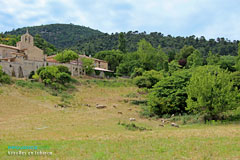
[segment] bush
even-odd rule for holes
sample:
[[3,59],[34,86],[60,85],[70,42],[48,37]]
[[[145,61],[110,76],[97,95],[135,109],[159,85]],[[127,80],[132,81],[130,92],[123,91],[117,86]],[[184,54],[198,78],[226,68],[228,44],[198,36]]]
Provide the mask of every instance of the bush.
[[46,66],[48,67],[43,67],[38,69],[36,73],[33,77],[36,79],[40,78],[44,84],[49,86],[53,88],[53,89],[60,90],[65,90],[66,88],[65,84],[69,83],[73,80],[72,79],[70,75],[71,74],[68,69],[67,67],[63,66]]
[[215,120],[220,119],[221,113],[236,108],[239,100],[237,90],[233,86],[229,72],[223,70],[216,66],[203,66],[197,68],[193,74],[190,80],[189,86],[187,88],[188,99],[187,100],[187,110],[194,113],[198,114],[205,115],[206,119],[204,120],[210,120],[214,119]]
[[151,82],[150,81],[147,77],[141,76],[139,76],[134,79],[134,84],[135,84],[140,88],[146,88],[144,87],[148,88],[151,88],[152,86]]
[[81,58],[82,64],[82,66],[84,70],[87,75],[91,75],[93,73],[94,69],[94,60],[93,60],[89,58]]
[[165,77],[159,81],[156,85],[153,86],[153,88],[150,93],[148,99],[148,104],[151,108],[152,112],[156,114],[157,115],[161,116],[165,114],[170,114],[183,113],[185,112],[186,102],[185,102],[187,98],[186,88],[190,79],[192,73],[188,70],[181,70],[173,73],[171,76]]
[[71,50],[65,50],[62,52],[57,54],[55,57],[56,60],[62,63],[66,63],[71,61],[72,60],[78,59],[78,57],[79,57],[77,53]]
[[71,76],[68,74],[64,72],[60,72],[58,73],[57,74],[56,81],[59,83],[64,85],[65,84],[70,82],[71,80]]
[[68,67],[60,65],[58,66],[57,67],[59,72],[63,72],[68,74],[71,75],[71,73],[68,68]]
[[153,86],[162,79],[163,79],[164,75],[164,73],[160,71],[160,72],[153,70],[149,71],[145,71],[142,76],[137,76],[139,77],[134,78],[134,83],[140,88],[144,88],[144,87],[148,88],[152,88],[152,86]]
[[125,127],[125,129],[132,131],[138,131],[136,130],[142,131],[146,130],[150,130],[152,129],[148,129],[144,127],[137,126],[136,124],[132,123],[128,124],[119,122],[118,125],[121,125]]
[[40,89],[44,89],[44,85],[41,83],[37,82],[33,82],[21,80],[17,80],[15,84],[18,86],[23,87],[29,88],[30,89],[34,89],[39,88]]
[[9,76],[2,71],[2,67],[0,65],[0,83],[4,83],[9,84],[11,83],[11,79],[10,76]]
[[238,88],[239,91],[240,87],[240,71],[235,72],[231,73],[231,79],[233,83],[233,86]]
[[45,67],[43,69],[41,68],[39,69],[40,71],[41,72],[37,71],[37,73],[39,73],[39,76],[45,85],[53,83],[55,81],[56,81],[57,74],[59,71],[57,67],[55,66],[49,66]]
[[132,74],[131,73],[131,78],[134,78],[138,76],[142,76],[142,75],[144,71],[144,69],[142,68],[135,68]]
[[32,79],[35,74],[35,72],[33,71],[31,71],[29,77],[27,78]]
[[115,72],[117,67],[121,62],[123,58],[124,54],[121,51],[117,50],[111,50],[107,51],[101,51],[97,53],[96,53],[94,57],[98,59],[104,60],[108,62],[109,71],[110,70],[111,70]]
[[152,109],[152,107],[148,106],[143,106],[141,111],[140,112],[140,116],[148,118],[148,117],[152,117],[156,115],[155,114]]

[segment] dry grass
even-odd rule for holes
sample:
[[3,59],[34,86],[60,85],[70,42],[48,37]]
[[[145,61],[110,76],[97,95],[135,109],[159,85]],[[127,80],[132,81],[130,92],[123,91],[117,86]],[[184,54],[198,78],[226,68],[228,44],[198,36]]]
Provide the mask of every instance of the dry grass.
[[[49,95],[46,91],[21,88],[14,86],[4,86],[0,88],[0,147],[2,147],[2,152],[0,149],[0,156],[7,159],[7,146],[12,145],[48,145],[55,154],[52,158],[69,159],[227,159],[240,159],[240,129],[239,125],[187,125],[176,128],[169,126],[163,128],[159,127],[160,121],[155,120],[141,119],[138,112],[140,110],[139,106],[129,104],[124,102],[124,95],[131,93],[136,92],[137,88],[133,87],[100,87],[96,85],[82,85],[78,86],[78,90],[71,102],[73,107],[63,109],[54,107],[55,104],[59,103],[60,98]],[[142,126],[153,129],[151,131],[129,131],[117,124],[119,121],[128,123],[130,117],[136,118],[136,124]],[[105,109],[96,109],[95,104],[102,104],[108,107]],[[14,157],[25,159],[26,157]],[[85,106],[88,103],[91,107]],[[117,106],[114,109],[113,105]],[[133,109],[130,112],[129,108]],[[122,112],[122,114],[117,113]],[[34,159],[33,157],[28,157]]]

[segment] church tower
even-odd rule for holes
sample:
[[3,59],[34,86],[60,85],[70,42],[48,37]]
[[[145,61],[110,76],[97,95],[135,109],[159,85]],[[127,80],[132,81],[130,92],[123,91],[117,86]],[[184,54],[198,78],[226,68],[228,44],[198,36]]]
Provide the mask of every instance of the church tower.
[[25,49],[29,47],[30,46],[34,46],[34,41],[33,37],[29,34],[28,29],[27,29],[25,34],[21,36],[21,41],[17,43],[17,47],[20,49]]
[[21,41],[17,42],[17,47],[22,53],[23,51],[26,57],[26,60],[35,61],[44,61],[45,57],[44,53],[43,55],[43,50],[42,50],[39,48],[35,46],[34,45],[34,40],[33,36],[30,35],[28,31],[27,29],[25,34],[21,36]]
[[34,41],[32,36],[29,34],[28,29],[27,29],[25,34],[21,36],[21,41],[28,44],[32,46],[34,45]]

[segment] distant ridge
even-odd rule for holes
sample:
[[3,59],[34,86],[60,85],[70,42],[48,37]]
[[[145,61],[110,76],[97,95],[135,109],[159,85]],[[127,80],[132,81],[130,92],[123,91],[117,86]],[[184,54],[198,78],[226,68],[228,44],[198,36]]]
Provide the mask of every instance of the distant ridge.
[[[51,24],[47,25],[36,26],[30,27],[25,27],[14,30],[13,31],[5,32],[5,34],[18,35],[25,33],[27,28],[31,35],[40,34],[43,39],[52,44],[59,49],[67,49],[69,48],[79,52],[77,53],[83,53],[94,56],[94,54],[100,51],[107,50],[118,49],[118,39],[119,33],[114,33],[110,34],[101,32],[101,31],[78,25],[70,24]],[[208,55],[210,50],[213,54],[228,55],[237,55],[239,40],[230,41],[222,37],[220,38],[207,40],[204,36],[198,37],[194,36],[182,37],[180,36],[174,37],[170,35],[164,35],[160,32],[152,32],[150,33],[134,31],[130,31],[125,33],[127,51],[132,52],[136,51],[138,46],[137,43],[142,39],[144,39],[151,43],[153,47],[157,48],[159,45],[172,59],[176,53],[185,45],[192,46],[200,51],[204,56]]]
[[6,32],[5,33],[5,34],[16,35],[21,35],[25,33],[27,28],[29,31],[29,33],[33,35],[40,34],[42,38],[54,45],[56,47],[60,49],[67,48],[71,48],[71,47],[76,45],[79,41],[83,39],[87,39],[101,35],[105,34],[97,30],[91,29],[91,28],[78,25],[68,24],[50,24],[48,25],[35,26],[29,27],[25,27],[10,31]]

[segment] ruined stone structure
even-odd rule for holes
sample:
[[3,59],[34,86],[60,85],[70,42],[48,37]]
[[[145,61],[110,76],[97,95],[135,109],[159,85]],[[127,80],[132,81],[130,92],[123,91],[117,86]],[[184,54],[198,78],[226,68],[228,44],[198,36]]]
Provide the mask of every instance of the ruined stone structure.
[[[0,66],[2,66],[3,71],[9,75],[12,76],[20,78],[28,78],[31,73],[44,66],[61,65],[68,67],[72,74],[72,76],[77,76],[81,75],[85,73],[82,68],[81,61],[81,57],[80,55],[79,61],[73,61],[69,63],[58,63],[54,58],[54,56],[49,56],[48,58],[45,54],[44,56],[43,50],[39,49],[38,47],[34,46],[34,40],[32,36],[27,32],[27,33],[21,36],[21,41],[17,43],[17,47],[0,44]],[[108,66],[107,62],[101,60],[95,59],[94,58],[95,66],[94,70],[99,70],[102,72],[112,72],[108,70]]]

